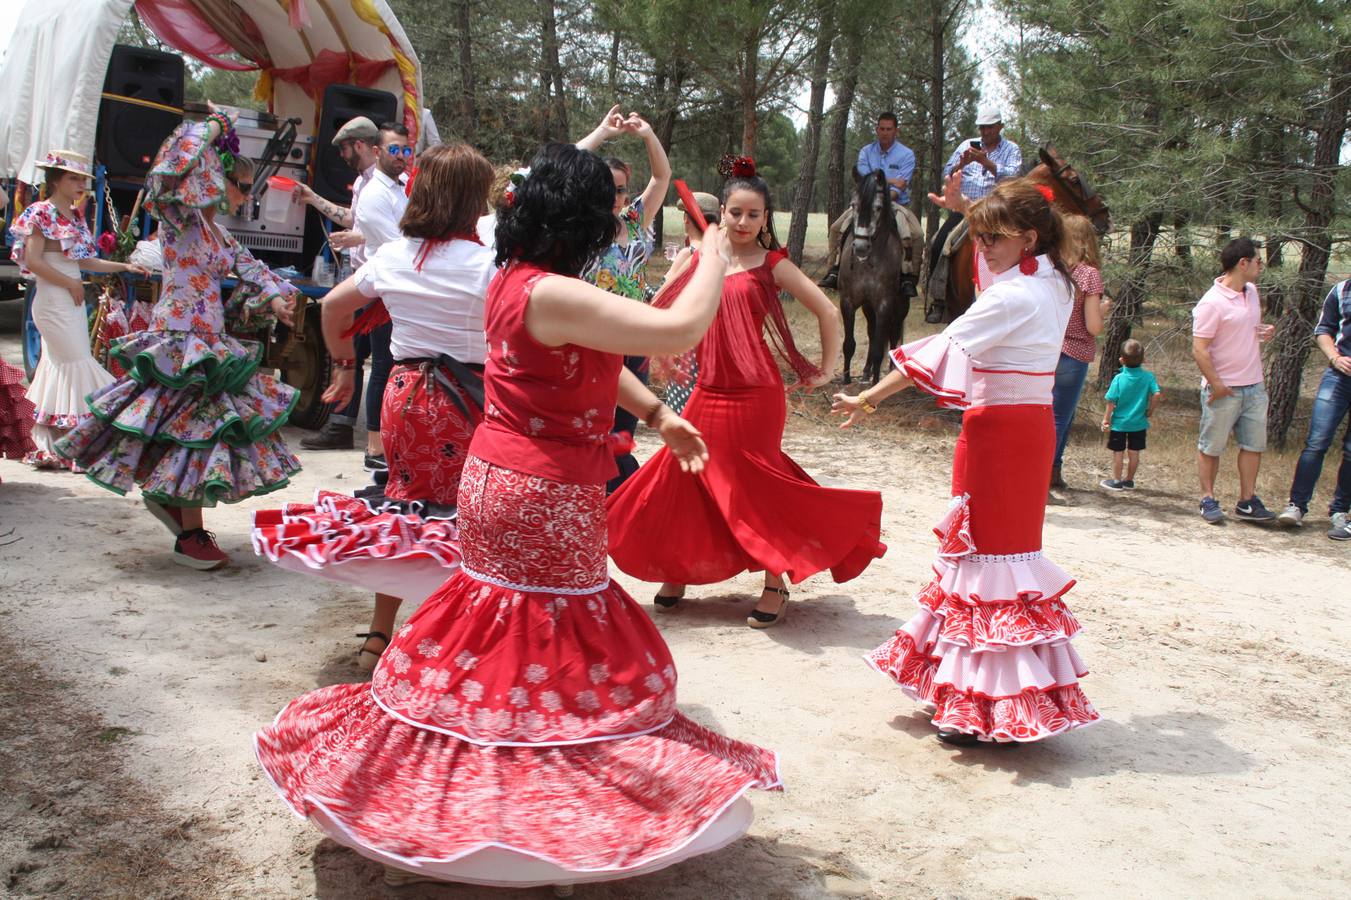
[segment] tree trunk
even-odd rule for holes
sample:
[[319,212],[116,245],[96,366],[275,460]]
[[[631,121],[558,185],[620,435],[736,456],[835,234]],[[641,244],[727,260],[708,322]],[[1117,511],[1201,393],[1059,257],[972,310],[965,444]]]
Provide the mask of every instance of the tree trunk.
[[[686,75],[680,62],[671,63],[659,63],[655,76],[655,93],[658,100],[657,116],[653,124],[654,133],[669,156],[672,148],[676,122],[678,118],[680,93]],[[664,205],[654,217],[652,226],[658,243],[662,242],[664,230]]]
[[473,62],[470,0],[457,0],[455,7],[457,25],[459,32],[459,72],[461,85],[460,112],[461,125],[460,130],[464,140],[470,143],[474,142],[477,129],[476,84]]
[[810,97],[806,135],[802,149],[797,181],[792,202],[790,226],[787,245],[789,256],[795,264],[801,265],[820,149],[824,102],[828,76],[831,46],[834,36],[834,3],[830,0],[824,0],[818,5],[817,32],[810,77]]
[[1130,248],[1127,268],[1129,275],[1119,294],[1106,331],[1098,377],[1098,386],[1105,390],[1120,367],[1121,347],[1130,336],[1133,325],[1140,319],[1145,293],[1145,285],[1149,274],[1154,246],[1158,236],[1162,219],[1162,213],[1155,213],[1133,224],[1130,231]]
[[741,155],[754,157],[758,124],[756,106],[758,89],[759,31],[748,37],[743,47],[744,62],[740,87],[741,111],[742,122]]
[[[946,39],[947,35],[945,3],[931,3],[930,8],[931,69],[930,88],[930,131],[927,150],[930,168],[929,177],[935,193],[941,193],[945,159],[945,116],[944,111]],[[939,227],[939,215],[935,212],[926,216],[925,245],[931,244]]]
[[849,165],[846,146],[850,118],[858,81],[863,45],[863,35],[860,23],[853,22],[847,35],[844,63],[838,77],[836,96],[831,115],[828,139],[827,198],[826,210],[828,221],[833,223],[849,204],[852,191],[845,178]]
[[542,92],[545,99],[545,140],[568,141],[569,126],[559,49],[555,0],[540,0],[542,41],[540,79]]
[[1302,373],[1312,346],[1311,334],[1320,312],[1331,249],[1330,227],[1335,209],[1335,184],[1340,150],[1348,128],[1348,97],[1351,93],[1351,48],[1343,47],[1336,55],[1329,79],[1328,92],[1316,132],[1312,178],[1308,201],[1298,203],[1305,213],[1300,266],[1294,289],[1277,328],[1275,350],[1267,380],[1270,403],[1268,418],[1268,440],[1284,450],[1297,404]]
[[[1285,306],[1285,293],[1283,285],[1278,280],[1263,296],[1266,319],[1278,319],[1282,316]],[[1272,238],[1267,241],[1265,249],[1266,253],[1266,262],[1264,268],[1268,271],[1280,272],[1283,267],[1283,251],[1285,242],[1284,238]]]
[[618,90],[618,79],[620,44],[620,35],[617,29],[613,32],[609,58],[608,77],[609,92],[611,97],[617,96]]

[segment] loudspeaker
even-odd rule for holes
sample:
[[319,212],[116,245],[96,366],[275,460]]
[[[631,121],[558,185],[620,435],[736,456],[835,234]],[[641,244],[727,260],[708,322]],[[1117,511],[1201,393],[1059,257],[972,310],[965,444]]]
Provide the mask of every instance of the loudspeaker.
[[348,206],[351,201],[351,187],[357,175],[342,159],[336,146],[332,146],[332,139],[346,122],[359,116],[365,116],[377,125],[397,119],[398,99],[390,92],[333,83],[325,89],[317,131],[314,171],[312,187],[321,197]]
[[96,133],[96,155],[113,177],[144,178],[162,142],[182,119],[184,83],[184,62],[181,56],[168,52],[115,44],[107,70]]

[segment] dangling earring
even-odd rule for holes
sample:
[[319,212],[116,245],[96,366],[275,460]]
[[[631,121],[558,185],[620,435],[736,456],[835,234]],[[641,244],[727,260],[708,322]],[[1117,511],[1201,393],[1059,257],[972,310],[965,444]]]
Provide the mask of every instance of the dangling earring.
[[1033,251],[1033,247],[1025,246],[1022,251],[1019,266],[1019,270],[1022,274],[1027,275],[1035,274],[1038,268],[1038,264]]

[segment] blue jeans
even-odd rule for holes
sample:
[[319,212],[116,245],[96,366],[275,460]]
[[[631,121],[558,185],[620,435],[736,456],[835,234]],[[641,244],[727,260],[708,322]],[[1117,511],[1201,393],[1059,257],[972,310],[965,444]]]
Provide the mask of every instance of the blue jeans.
[[[1329,367],[1323,375],[1313,404],[1310,428],[1305,446],[1298,460],[1290,492],[1290,502],[1307,513],[1314,489],[1320,477],[1325,454],[1334,441],[1337,430],[1351,408],[1351,377]],[[1329,508],[1329,514],[1351,511],[1351,423],[1343,435],[1342,454],[1334,497]]]
[[[365,421],[368,431],[379,432],[383,395],[393,363],[390,347],[392,332],[392,323],[387,323],[368,334],[357,336],[354,341],[357,364],[353,395],[346,408],[331,415],[330,420],[341,425],[354,425],[362,402],[364,380],[366,409]],[[363,363],[370,358],[370,372],[368,377],[363,378]]]
[[1090,364],[1061,353],[1055,373],[1052,402],[1056,433],[1055,454],[1053,464],[1056,468],[1061,466],[1063,454]]

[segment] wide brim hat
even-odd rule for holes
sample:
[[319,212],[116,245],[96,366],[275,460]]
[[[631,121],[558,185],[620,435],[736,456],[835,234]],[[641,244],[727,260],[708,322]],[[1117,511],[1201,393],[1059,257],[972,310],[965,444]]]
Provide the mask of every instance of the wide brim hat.
[[93,179],[92,165],[89,158],[77,152],[68,150],[54,150],[47,153],[44,162],[40,164],[41,168],[48,170],[58,170],[75,173],[89,179]]
[[[692,196],[701,212],[708,218],[718,215],[721,205],[719,199],[714,195],[704,192],[693,192]],[[677,208],[683,212],[687,210],[682,199],[677,201]]]

